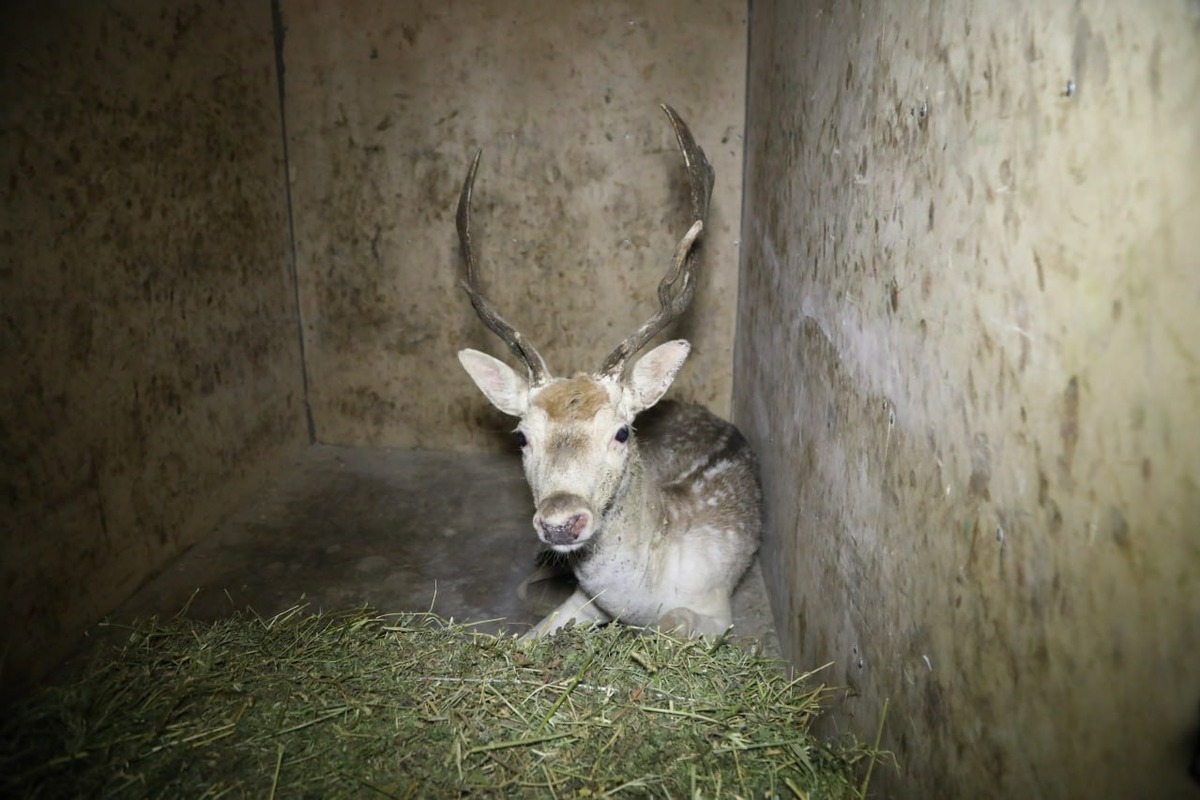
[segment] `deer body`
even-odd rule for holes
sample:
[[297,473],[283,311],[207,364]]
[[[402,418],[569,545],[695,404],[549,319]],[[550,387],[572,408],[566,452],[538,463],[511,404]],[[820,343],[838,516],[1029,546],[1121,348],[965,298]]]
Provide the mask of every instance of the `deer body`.
[[756,553],[761,525],[759,489],[754,458],[737,429],[698,406],[664,402],[651,413],[658,412],[651,423],[638,428],[637,450],[627,468],[627,493],[604,521],[594,546],[568,558],[580,586],[576,594],[537,627],[538,634],[555,628],[578,613],[577,606],[588,601],[599,613],[594,619],[616,618],[637,625],[683,626],[688,633],[719,634],[731,625],[730,595]]
[[695,221],[677,248],[673,265],[659,286],[660,311],[616,349],[596,374],[555,379],[534,347],[496,314],[479,290],[469,231],[471,193],[479,158],[473,164],[460,197],[458,225],[468,269],[467,290],[480,317],[528,367],[525,377],[500,360],[475,350],[460,350],[459,360],[482,392],[498,409],[520,419],[516,435],[537,509],[532,523],[541,541],[565,557],[579,583],[574,594],[527,635],[539,637],[571,621],[621,621],[681,630],[689,634],[720,634],[731,624],[730,595],[757,551],[761,527],[761,496],[754,459],[746,441],[734,427],[699,406],[667,403],[640,419],[638,415],[659,403],[691,350],[686,340],[673,340],[657,346],[626,369],[629,359],[687,306],[694,288],[692,247],[702,230],[713,178],[711,167],[679,116],[666,106],[689,171]]

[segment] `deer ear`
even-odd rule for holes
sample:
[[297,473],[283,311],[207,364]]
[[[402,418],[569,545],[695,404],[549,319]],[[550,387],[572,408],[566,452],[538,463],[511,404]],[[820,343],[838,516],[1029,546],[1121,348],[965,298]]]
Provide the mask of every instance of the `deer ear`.
[[492,404],[501,411],[512,416],[521,417],[527,412],[529,387],[527,381],[505,363],[487,354],[471,349],[463,349],[458,352],[458,357],[463,366],[477,386]]
[[626,395],[630,413],[635,414],[652,406],[660,400],[672,383],[690,352],[690,344],[685,340],[673,340],[660,345],[649,352],[636,362],[629,377],[626,381]]

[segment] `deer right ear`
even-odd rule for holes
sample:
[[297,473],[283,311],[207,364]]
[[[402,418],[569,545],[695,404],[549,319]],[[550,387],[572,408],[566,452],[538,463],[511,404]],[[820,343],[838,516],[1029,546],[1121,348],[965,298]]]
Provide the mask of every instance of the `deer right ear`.
[[685,340],[673,340],[660,345],[643,356],[636,362],[626,383],[626,396],[630,414],[635,414],[654,405],[663,396],[674,380],[690,351],[690,344]]
[[463,366],[477,386],[492,404],[501,411],[512,416],[521,417],[527,412],[529,387],[527,381],[505,363],[487,354],[471,349],[463,349],[458,352],[458,357]]

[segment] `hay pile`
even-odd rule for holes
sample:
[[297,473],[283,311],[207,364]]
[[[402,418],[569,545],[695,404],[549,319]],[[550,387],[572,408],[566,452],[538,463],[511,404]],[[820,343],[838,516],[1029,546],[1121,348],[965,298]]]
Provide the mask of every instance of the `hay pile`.
[[378,616],[368,611],[311,615],[299,607],[269,620],[247,613],[214,623],[151,620],[131,628],[123,645],[100,655],[70,683],[45,689],[7,709],[0,724],[0,794],[11,797],[522,797],[861,797],[873,752],[852,742],[831,747],[806,732],[825,690],[783,677],[780,665],[729,644],[678,640],[614,625],[600,630],[569,630],[534,645],[491,636],[423,614]]

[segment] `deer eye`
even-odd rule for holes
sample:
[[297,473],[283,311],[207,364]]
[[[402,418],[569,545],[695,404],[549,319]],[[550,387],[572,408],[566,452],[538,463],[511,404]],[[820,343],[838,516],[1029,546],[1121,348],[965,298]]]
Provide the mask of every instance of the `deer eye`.
[[514,439],[516,443],[519,448],[523,448],[527,446],[528,442],[526,435],[520,431],[516,431],[514,435]]
[[615,440],[619,443],[624,443],[628,440],[630,433],[628,426],[623,426],[615,433]]

